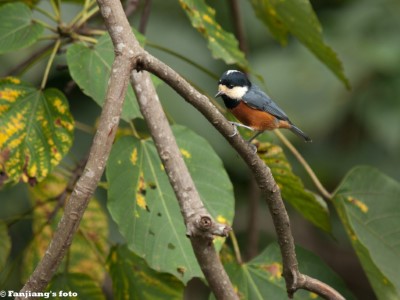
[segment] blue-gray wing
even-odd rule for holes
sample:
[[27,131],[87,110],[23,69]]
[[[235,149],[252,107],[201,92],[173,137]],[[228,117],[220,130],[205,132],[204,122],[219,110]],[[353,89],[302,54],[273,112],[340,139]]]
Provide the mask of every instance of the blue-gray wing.
[[266,94],[257,86],[253,84],[247,93],[243,96],[242,100],[248,105],[253,108],[267,112],[273,115],[279,119],[289,121],[288,117],[280,107]]

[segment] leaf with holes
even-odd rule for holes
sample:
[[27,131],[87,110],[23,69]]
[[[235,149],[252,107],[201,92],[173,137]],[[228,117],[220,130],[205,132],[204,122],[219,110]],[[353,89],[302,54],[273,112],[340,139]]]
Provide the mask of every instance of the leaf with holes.
[[[107,264],[110,271],[109,271],[113,284],[113,291],[115,299],[163,299],[178,300],[183,299],[184,285],[180,281],[170,274],[156,272],[148,266],[144,260],[130,251],[126,245],[117,245],[111,249]],[[121,280],[122,277],[126,280]]]
[[0,79],[0,170],[3,174],[3,183],[11,182],[15,183],[21,180],[25,182],[35,182],[44,179],[61,160],[69,150],[72,144],[73,138],[74,121],[70,113],[67,100],[62,92],[56,89],[38,90],[29,84],[12,77]]
[[[176,198],[152,140],[139,140],[133,137],[122,137],[114,145],[107,166],[106,174],[109,185],[108,194],[108,207],[112,217],[118,225],[120,231],[125,238],[129,247],[138,255],[146,260],[150,267],[158,271],[171,273],[177,277],[185,283],[193,277],[203,277],[186,234],[184,223]],[[207,141],[182,126],[173,126],[173,131],[182,154],[204,203],[211,215],[220,222],[232,223],[234,210],[234,201],[232,185],[220,159],[215,153]]]
[[[29,194],[34,208],[33,215],[33,222],[32,226],[35,237],[29,245],[24,258],[23,265],[23,274],[27,279],[45,253],[49,242],[52,238],[63,213],[64,207],[64,203],[68,195],[67,186],[67,179],[62,175],[54,171],[43,181],[38,184],[34,187],[29,189]],[[108,224],[107,217],[98,202],[93,198],[89,203],[77,233],[74,237],[68,255],[68,270],[72,272],[85,273],[90,276],[94,280],[100,283],[104,280],[105,268],[104,264],[108,251]]]
[[238,64],[242,69],[249,70],[249,65],[243,53],[239,48],[238,42],[233,34],[225,31],[221,27],[215,20],[215,10],[206,4],[204,0],[179,0],[181,6],[185,11],[191,21],[193,27],[197,29],[208,41],[208,46],[214,58],[223,60],[228,64]]
[[[105,34],[99,38],[98,43],[94,46],[89,46],[85,44],[76,43],[67,49],[67,62],[72,77],[85,94],[92,98],[98,105],[102,106],[104,102],[113,61],[114,59],[114,50],[109,34]],[[123,106],[122,117],[125,121],[129,121],[135,118],[141,117],[139,109],[133,89],[128,84],[125,101]],[[135,32],[136,36],[142,45],[145,41],[143,36]],[[158,85],[161,81],[152,76],[153,84]]]
[[309,0],[251,0],[256,16],[266,25],[277,40],[284,45],[287,43],[287,34],[290,33],[294,36],[310,50],[320,60],[349,88],[350,84],[344,73],[343,67],[335,52],[323,41],[322,30],[321,26]]
[[[272,243],[261,253],[257,257],[246,263],[238,264],[231,250],[225,246],[221,252],[221,260],[233,284],[238,292],[240,299],[255,299],[259,300],[268,299],[287,299],[286,284],[282,274],[282,262],[280,250],[277,243]],[[334,288],[342,294],[346,299],[351,300],[355,299],[340,277],[336,274],[318,257],[310,252],[299,247],[296,247],[296,252],[299,263],[300,272],[318,279]],[[322,299],[315,294],[304,290],[298,290],[294,295],[294,299],[304,300],[313,299]],[[213,295],[209,299],[216,299]]]
[[354,247],[364,269],[376,294],[379,299],[400,299],[400,279],[399,275],[400,265],[400,212],[399,208],[400,194],[400,183],[371,167],[357,167],[349,172],[335,192],[333,200],[334,205]]
[[23,3],[11,3],[0,6],[0,54],[17,50],[31,45],[38,40],[44,29],[42,25],[33,21],[32,17],[32,13],[29,7]]
[[326,203],[316,195],[306,190],[300,178],[294,174],[290,165],[281,147],[268,143],[261,143],[258,148],[258,154],[271,170],[274,177],[281,191],[283,199],[288,202],[300,213],[308,220],[316,226],[328,232],[331,232],[331,225],[329,217],[329,212]]

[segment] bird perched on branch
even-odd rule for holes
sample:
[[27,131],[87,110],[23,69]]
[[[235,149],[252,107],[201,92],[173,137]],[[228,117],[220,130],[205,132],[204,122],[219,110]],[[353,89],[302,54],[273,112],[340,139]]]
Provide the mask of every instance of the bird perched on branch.
[[257,132],[249,141],[250,142],[266,130],[271,130],[279,128],[285,128],[290,130],[297,135],[301,137],[307,142],[312,142],[311,138],[291,122],[284,112],[272,99],[257,86],[251,83],[247,76],[242,72],[235,70],[227,70],[222,76],[219,81],[218,92],[215,97],[221,96],[227,109],[243,124],[232,122],[232,125],[244,127]]

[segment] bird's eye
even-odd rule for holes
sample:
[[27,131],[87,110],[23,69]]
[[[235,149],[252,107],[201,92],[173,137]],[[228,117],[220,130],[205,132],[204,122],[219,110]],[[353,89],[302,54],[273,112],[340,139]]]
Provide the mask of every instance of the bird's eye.
[[227,87],[230,89],[232,89],[234,86],[235,85],[229,84]]

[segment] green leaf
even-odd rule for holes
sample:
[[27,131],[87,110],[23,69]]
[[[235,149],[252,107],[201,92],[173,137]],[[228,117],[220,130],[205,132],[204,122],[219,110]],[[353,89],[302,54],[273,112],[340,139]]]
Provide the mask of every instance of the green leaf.
[[[116,222],[129,247],[139,256],[145,258],[150,267],[156,270],[173,274],[185,283],[193,277],[203,277],[190,244],[178,204],[152,140],[139,140],[133,137],[123,137],[117,141],[113,147],[107,166],[106,175],[109,183],[108,196],[108,207],[112,217]],[[232,185],[220,159],[209,145],[207,141],[182,126],[173,126],[173,130],[182,154],[204,203],[210,214],[220,222],[232,223],[234,210],[234,201]]]
[[[234,286],[238,291],[240,299],[248,299],[250,300],[257,299],[261,300],[266,299],[283,300],[288,299],[285,281],[282,275],[282,264],[280,251],[277,243],[272,243],[266,249],[250,262],[242,264],[238,264],[230,249],[224,247],[221,253],[221,259],[226,270]],[[348,300],[355,299],[353,295],[348,291],[340,277],[336,274],[317,256],[303,249],[296,247],[296,252],[299,263],[299,270],[303,273],[316,278],[331,286],[337,290]],[[315,294],[304,290],[298,290],[294,295],[294,299],[322,299]],[[210,299],[215,299],[213,295]]]
[[42,25],[34,22],[32,18],[32,14],[30,9],[26,4],[17,2],[19,3],[11,3],[0,6],[0,54],[13,51],[32,45],[39,37],[42,33],[44,29]]
[[320,60],[349,88],[350,84],[344,73],[343,67],[335,52],[323,41],[322,28],[312,7],[309,0],[251,0],[255,14],[270,30],[276,39],[284,46],[287,42],[287,35],[289,32],[308,48]]
[[6,262],[10,253],[11,245],[11,241],[8,233],[8,229],[7,225],[3,222],[0,222],[0,270],[3,270],[6,264]]
[[[94,46],[89,46],[85,44],[75,44],[68,48],[67,53],[67,61],[71,75],[74,80],[86,95],[90,97],[98,104],[102,106],[104,102],[112,65],[114,58],[114,51],[112,43],[108,33],[99,38],[98,43]],[[139,109],[134,92],[131,86],[128,85],[125,101],[123,106],[122,117],[125,121],[129,121],[135,118],[141,117]],[[143,37],[135,33],[139,40],[143,41]]]
[[271,170],[274,177],[281,191],[283,199],[288,202],[301,214],[308,220],[316,226],[327,232],[331,232],[331,225],[329,217],[329,212],[325,202],[314,194],[306,190],[300,178],[294,174],[290,165],[281,147],[268,143],[262,143],[258,148],[258,154],[261,158]]
[[69,151],[73,141],[74,122],[69,110],[68,102],[63,93],[56,89],[38,90],[29,84],[12,77],[0,79],[0,170],[7,177],[6,182],[17,182],[21,180],[25,182],[33,182],[43,180]]
[[[29,189],[29,193],[34,209],[32,226],[35,237],[29,246],[24,258],[23,274],[27,279],[45,253],[49,242],[52,238],[63,213],[63,202],[60,201],[62,194],[67,192],[67,179],[59,173],[53,172],[43,181],[38,184],[34,187]],[[108,224],[107,217],[100,205],[94,198],[89,203],[77,233],[74,237],[68,255],[68,268],[69,272],[85,273],[95,280],[100,283],[104,280],[105,268],[104,263],[106,259],[108,251]]]
[[104,300],[106,299],[99,284],[95,282],[92,278],[84,274],[76,273],[64,273],[57,274],[52,280],[47,290],[51,299],[66,299],[64,298],[73,299],[83,299]]
[[379,299],[400,299],[400,279],[399,275],[400,265],[400,212],[399,208],[400,190],[400,184],[372,167],[356,167],[348,173],[336,191],[333,200],[335,206],[372,286]]
[[214,58],[223,60],[228,64],[236,64],[245,70],[249,70],[249,65],[242,51],[239,49],[238,42],[233,34],[225,31],[221,27],[215,20],[215,10],[206,4],[204,0],[179,0],[181,6],[185,11],[191,21],[193,27],[197,29],[208,41],[208,46]]
[[184,285],[175,277],[169,274],[156,272],[148,266],[144,260],[130,251],[126,245],[118,245],[111,249],[107,264],[110,270],[110,274],[113,284],[114,299],[147,299],[152,300],[161,299],[159,300],[167,299],[174,300],[183,299]]

